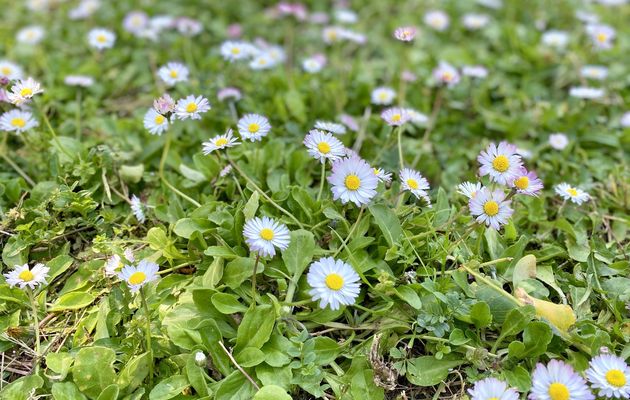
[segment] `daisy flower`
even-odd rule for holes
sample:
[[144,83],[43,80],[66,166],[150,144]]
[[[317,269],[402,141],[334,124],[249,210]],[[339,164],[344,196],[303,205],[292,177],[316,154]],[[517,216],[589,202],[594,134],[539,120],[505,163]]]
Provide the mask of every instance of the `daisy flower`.
[[426,200],[430,203],[427,191],[430,189],[429,184],[427,180],[418,172],[412,169],[404,168],[399,172],[399,176],[401,183],[401,189],[405,191],[409,191],[418,199],[422,198]]
[[179,82],[184,82],[188,80],[189,70],[184,64],[176,62],[170,62],[158,69],[158,73],[159,77],[169,86],[173,86]]
[[48,276],[49,268],[38,262],[31,270],[27,264],[21,265],[22,266],[16,265],[14,269],[9,272],[4,274],[6,281],[10,287],[19,286],[21,290],[28,286],[32,290],[36,289],[39,285],[47,284],[46,279]]
[[352,131],[357,132],[360,128],[355,118],[350,115],[346,114],[341,114],[339,117],[340,122],[346,126],[346,127]]
[[17,42],[23,43],[25,44],[34,45],[40,42],[44,38],[45,32],[43,27],[38,25],[29,26],[22,29],[17,32],[16,38]]
[[351,202],[358,206],[366,204],[377,194],[376,189],[378,185],[378,178],[374,175],[373,170],[366,161],[357,157],[349,157],[335,161],[332,165],[332,174],[327,178],[332,187],[333,199],[336,200],[340,199],[343,204]]
[[511,388],[504,382],[495,378],[490,377],[476,382],[473,388],[468,390],[472,400],[488,400],[492,399],[497,400],[518,400],[519,396],[518,392]]
[[372,104],[379,105],[391,105],[396,96],[396,92],[392,88],[388,87],[377,87],[372,91],[371,96],[371,100]]
[[195,19],[190,18],[186,17],[180,17],[175,20],[175,27],[178,31],[182,35],[190,37],[198,35],[203,29],[202,23]]
[[91,16],[100,8],[101,4],[101,0],[82,0],[77,7],[74,8],[69,11],[68,15],[70,19],[78,20],[79,19],[85,19]]
[[339,27],[334,26],[325,27],[322,31],[322,36],[324,43],[330,44],[338,42],[343,38],[345,31],[344,29]]
[[477,30],[487,26],[490,20],[489,16],[485,14],[467,13],[462,18],[462,23],[465,28],[471,30]]
[[608,74],[608,68],[603,66],[589,65],[585,65],[587,66],[582,67],[580,73],[582,77],[588,79],[603,80],[607,78]]
[[490,144],[486,150],[481,152],[477,159],[481,166],[479,170],[480,176],[484,176],[489,175],[492,181],[496,182],[503,185],[507,185],[511,183],[522,166],[522,162],[521,158],[516,152],[516,146],[502,141],[498,146],[493,143]]
[[203,149],[203,154],[207,155],[214,151],[226,148],[233,147],[241,143],[236,140],[238,139],[233,136],[233,129],[227,129],[226,133],[215,137],[206,142],[202,143]]
[[595,47],[601,49],[610,49],[613,45],[613,41],[615,38],[616,34],[615,30],[611,27],[607,25],[599,24],[591,24],[586,27],[586,31],[589,35]]
[[620,124],[623,128],[627,128],[630,127],[630,112],[627,112],[623,114],[620,119]]
[[417,81],[418,78],[417,75],[412,72],[408,70],[404,70],[401,74],[401,79],[406,82],[413,82]]
[[134,262],[135,258],[131,249],[126,249],[124,252],[124,259],[117,254],[113,255],[107,259],[104,269],[104,272],[107,277],[111,277],[116,276],[119,272],[124,266],[123,260],[130,262]]
[[249,43],[241,41],[224,41],[221,46],[220,51],[223,58],[228,61],[233,61],[247,59],[255,53],[255,47]]
[[532,387],[529,396],[529,400],[594,400],[595,396],[591,392],[583,378],[573,370],[571,366],[561,361],[553,359],[546,366],[540,363],[538,363],[532,375]]
[[219,176],[222,178],[226,176],[231,173],[233,168],[232,165],[228,164],[227,166],[222,169],[219,173]]
[[583,99],[597,99],[603,97],[605,93],[604,89],[588,87],[571,87],[568,94],[572,97]]
[[534,155],[533,154],[530,150],[524,148],[518,147],[517,146],[516,153],[519,155],[523,158],[526,159],[532,159],[530,158]]
[[163,115],[157,112],[155,109],[151,108],[146,113],[143,120],[144,127],[153,135],[160,135],[168,129],[169,123],[168,119]]
[[356,298],[360,292],[360,278],[351,265],[340,260],[336,260],[331,257],[326,257],[312,263],[307,274],[307,283],[313,288],[309,291],[314,301],[320,300],[320,308],[325,308],[329,305],[332,310],[338,310],[341,305],[351,305],[355,303]]
[[155,263],[145,259],[139,262],[137,266],[129,265],[125,265],[117,275],[119,279],[126,282],[131,292],[134,293],[138,291],[149,282],[156,281],[159,277],[157,273],[159,270],[159,266]]
[[538,196],[539,192],[543,189],[543,185],[541,180],[537,177],[536,173],[532,171],[527,171],[523,166],[512,182],[512,185],[517,192],[518,193],[530,196]]
[[374,174],[380,182],[389,183],[391,182],[392,178],[392,173],[387,172],[381,168],[373,168],[373,172]]
[[577,10],[575,13],[575,17],[582,22],[590,24],[594,24],[599,22],[599,16],[596,14],[592,13],[582,10]]
[[411,122],[417,125],[418,125],[422,126],[427,124],[428,120],[428,116],[414,109],[410,108],[405,108],[405,111],[409,117]]
[[357,22],[358,20],[358,16],[354,11],[346,9],[337,9],[334,13],[334,17],[336,21],[341,23],[348,24],[353,24]]
[[551,30],[544,33],[541,38],[541,42],[546,46],[551,47],[558,49],[563,49],[567,46],[569,39],[569,34],[564,31],[555,30]]
[[447,85],[448,87],[452,87],[459,83],[460,77],[458,70],[454,67],[448,63],[444,62],[440,62],[438,66],[433,70],[432,75],[435,81],[441,84]]
[[211,109],[211,107],[208,101],[205,97],[201,96],[190,95],[182,99],[178,100],[175,107],[175,113],[178,119],[183,120],[190,118],[190,119],[197,120],[201,119],[201,113],[204,113]]
[[434,29],[439,31],[443,31],[447,29],[450,23],[449,16],[445,12],[438,10],[433,10],[428,12],[424,16],[424,23]]
[[481,191],[483,187],[481,183],[478,182],[474,183],[467,181],[462,183],[457,186],[457,193],[461,194],[470,199],[474,198],[479,191]]
[[259,54],[249,63],[249,67],[254,70],[262,70],[271,68],[277,65],[277,60],[274,59],[271,54],[267,53],[268,52],[264,52]]
[[345,148],[342,142],[337,139],[330,133],[316,129],[312,129],[306,136],[303,142],[307,148],[310,155],[314,158],[320,160],[321,164],[327,160],[334,161],[341,158],[345,155]]
[[505,199],[505,193],[498,189],[492,192],[486,188],[482,188],[475,196],[470,199],[469,204],[469,208],[472,215],[477,217],[476,219],[478,223],[485,223],[485,225],[497,230],[503,225],[506,224],[513,211],[510,206],[511,201]]
[[467,65],[462,67],[462,74],[469,77],[474,78],[482,79],[487,77],[488,73],[488,71],[485,67],[477,65]]
[[626,399],[630,398],[630,368],[622,358],[609,354],[602,354],[592,358],[589,364],[590,368],[585,371],[586,377],[591,384],[592,388],[598,390],[599,397],[614,398],[621,398]]
[[408,42],[412,41],[415,37],[417,33],[417,29],[415,27],[411,26],[404,26],[406,27],[401,27],[397,28],[394,32],[394,37],[399,40],[401,41]]
[[89,31],[88,36],[88,42],[90,46],[98,50],[102,50],[107,49],[113,47],[116,39],[116,35],[111,31],[106,29],[100,28],[96,28]]
[[290,242],[290,231],[285,225],[273,219],[266,217],[256,217],[245,222],[243,233],[246,242],[252,252],[256,252],[263,257],[268,256],[273,257],[276,253],[276,247],[282,251],[286,249]]
[[73,86],[88,87],[93,85],[94,84],[94,80],[92,77],[84,75],[67,75],[64,79],[64,83],[69,86]]
[[302,68],[308,73],[314,74],[320,72],[323,68],[325,66],[326,62],[325,58],[313,56],[308,58],[304,59],[302,63]]
[[20,66],[10,61],[6,60],[0,60],[0,77],[4,77],[9,80],[13,80],[22,79],[23,75],[23,71]]
[[239,89],[232,87],[225,87],[227,88],[220,89],[217,93],[217,97],[219,101],[229,100],[232,101],[239,101],[242,97],[242,95]]
[[554,133],[549,136],[548,141],[549,145],[554,149],[558,150],[562,150],[566,148],[569,143],[569,140],[567,136],[563,133]]
[[160,114],[168,114],[174,111],[176,106],[175,102],[169,94],[165,93],[159,98],[154,100],[153,104],[153,108]]
[[395,107],[384,110],[381,114],[381,118],[386,121],[387,124],[391,126],[399,126],[409,121],[411,118],[406,109]]
[[149,18],[147,14],[141,11],[130,11],[125,17],[123,21],[123,28],[127,31],[133,34],[138,34],[146,28],[149,23]]
[[3,113],[0,117],[0,130],[7,131],[14,131],[18,134],[38,126],[38,122],[34,119],[32,113],[18,109],[14,109]]
[[14,104],[19,106],[30,101],[34,95],[41,93],[44,91],[41,87],[40,83],[30,77],[25,80],[21,79],[15,84],[11,88],[11,92],[8,93],[9,100]]
[[346,133],[346,127],[343,125],[338,123],[327,121],[323,121],[317,120],[314,126],[315,129],[319,129],[328,132],[339,135],[342,135]]
[[554,189],[557,194],[562,197],[565,201],[569,200],[574,203],[580,205],[590,199],[590,195],[584,191],[578,188],[572,186],[567,183],[561,183],[556,185]]
[[143,205],[140,199],[134,194],[131,198],[131,208],[132,212],[138,221],[138,222],[143,223],[145,222],[145,216],[143,208]]
[[238,120],[237,126],[239,133],[243,139],[249,140],[253,142],[255,141],[259,141],[269,133],[271,129],[271,126],[267,118],[258,114],[247,114]]

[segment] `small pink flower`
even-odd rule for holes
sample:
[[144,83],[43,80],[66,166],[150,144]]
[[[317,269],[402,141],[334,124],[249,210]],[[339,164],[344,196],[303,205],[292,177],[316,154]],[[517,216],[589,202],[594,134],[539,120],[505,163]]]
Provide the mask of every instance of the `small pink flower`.
[[156,111],[160,114],[167,114],[171,112],[175,109],[175,102],[170,95],[166,94],[166,93],[159,98],[154,100],[153,106]]
[[237,23],[233,23],[235,24],[230,24],[227,28],[227,36],[232,39],[240,38],[242,34],[242,26]]
[[408,42],[412,41],[415,37],[417,33],[417,29],[416,28],[411,26],[406,26],[408,27],[400,27],[395,30],[394,34],[395,38],[401,41]]
[[417,76],[412,72],[408,70],[404,70],[401,75],[401,79],[406,82],[414,82],[417,80]]

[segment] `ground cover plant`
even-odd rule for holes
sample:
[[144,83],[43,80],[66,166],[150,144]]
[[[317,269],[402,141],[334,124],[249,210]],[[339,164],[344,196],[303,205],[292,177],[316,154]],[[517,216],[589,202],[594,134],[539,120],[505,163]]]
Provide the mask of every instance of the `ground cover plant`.
[[630,268],[628,232],[630,201],[630,89],[630,6],[623,0],[576,1],[314,1],[301,3],[185,1],[1,0],[0,35],[0,240],[2,251],[0,287],[0,399],[110,400],[225,399],[366,399],[581,400],[630,397]]

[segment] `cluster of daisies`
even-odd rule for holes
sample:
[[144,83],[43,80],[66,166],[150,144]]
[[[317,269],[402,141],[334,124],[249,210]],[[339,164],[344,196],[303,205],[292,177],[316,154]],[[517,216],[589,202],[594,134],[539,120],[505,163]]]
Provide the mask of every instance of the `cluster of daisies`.
[[202,96],[190,95],[176,101],[168,94],[165,94],[154,100],[153,107],[146,112],[143,120],[145,128],[153,135],[160,135],[168,129],[170,124],[178,120],[200,120],[202,114],[210,110],[211,106],[207,98]]
[[[630,368],[623,358],[608,353],[607,349],[603,353],[592,358],[589,364],[589,368],[585,371],[586,380],[568,364],[560,360],[552,360],[546,365],[539,363],[534,370],[532,376],[532,386],[528,398],[532,400],[595,400],[596,396],[609,399],[630,399]],[[474,387],[468,390],[472,400],[488,400],[492,399],[509,400],[516,400],[520,398],[519,393],[504,382],[495,378],[486,378],[475,383]]]
[[230,40],[223,42],[220,48],[220,52],[223,58],[230,62],[240,62],[242,61],[249,62],[249,67],[254,70],[262,70],[272,68],[284,62],[286,58],[285,51],[281,46],[270,44],[261,39],[257,39],[255,43],[252,43],[240,40]]
[[[34,96],[44,91],[40,83],[30,77],[24,79],[21,67],[16,64],[5,60],[0,60],[0,101],[14,104],[17,108],[4,112],[0,117],[0,130],[19,134],[37,127],[39,124],[31,111],[29,106]],[[10,85],[10,90],[5,90],[2,85]]]

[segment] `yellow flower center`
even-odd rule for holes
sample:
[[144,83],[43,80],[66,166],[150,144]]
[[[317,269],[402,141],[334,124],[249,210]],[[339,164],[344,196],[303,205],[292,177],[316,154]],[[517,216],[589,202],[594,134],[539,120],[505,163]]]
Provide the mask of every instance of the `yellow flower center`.
[[519,189],[524,190],[528,188],[529,186],[529,178],[526,176],[522,176],[520,177],[514,181],[514,185]]
[[171,78],[177,78],[178,76],[178,72],[175,70],[171,70],[169,74]]
[[11,68],[5,66],[5,67],[0,68],[0,72],[4,75],[7,76],[12,73]]
[[509,159],[504,155],[498,155],[492,162],[493,167],[496,171],[500,172],[504,172],[507,171],[510,165]]
[[397,114],[392,115],[391,120],[394,122],[399,122],[401,120],[401,116],[398,112]]
[[492,397],[487,400],[500,400],[496,397]]
[[344,182],[347,189],[354,191],[358,189],[360,187],[361,181],[359,177],[357,175],[351,174],[346,177]]
[[558,382],[553,382],[549,387],[548,392],[551,400],[570,400],[570,394],[569,390],[566,385]]
[[335,273],[328,274],[325,280],[326,286],[330,289],[336,291],[340,290],[343,286],[344,282],[343,278],[339,275]]
[[258,62],[261,65],[265,65],[267,62],[268,61],[264,58],[260,58]]
[[329,144],[325,142],[320,142],[317,146],[318,150],[322,153],[325,154],[329,153],[331,149]]
[[221,137],[215,141],[215,146],[217,146],[218,147],[227,145],[229,143],[228,139]]
[[236,55],[240,54],[241,51],[240,48],[236,47],[234,47],[231,49],[231,53],[234,55]]
[[260,126],[256,123],[250,123],[248,126],[248,131],[251,133],[257,133],[260,128]]
[[442,77],[444,81],[450,82],[453,78],[454,77],[452,73],[447,71],[442,74]]
[[26,122],[23,118],[16,117],[18,118],[13,118],[10,122],[13,126],[21,128],[25,126]]
[[578,194],[577,190],[573,188],[568,188],[567,191],[568,194],[573,197],[577,196]]
[[102,34],[101,34],[96,37],[97,42],[101,43],[105,43],[107,40],[106,36]]
[[485,214],[489,216],[493,216],[497,215],[499,211],[499,207],[498,203],[492,200],[490,200],[485,203],[483,207]]
[[337,38],[337,32],[334,30],[330,30],[332,31],[328,31],[327,35],[329,40],[336,40]]
[[379,170],[377,168],[373,168],[373,174],[375,175],[379,175]]
[[132,285],[139,285],[143,283],[146,279],[146,275],[144,272],[138,271],[134,273],[128,278],[128,283]]
[[186,112],[191,113],[195,112],[197,109],[198,108],[196,103],[192,102],[193,103],[189,103],[186,107]]
[[381,101],[385,101],[387,98],[387,94],[384,92],[380,92],[378,96],[378,97]]
[[31,271],[27,270],[23,270],[18,276],[18,278],[25,282],[28,282],[33,280],[35,276],[34,275]]
[[24,97],[31,96],[32,96],[33,92],[32,89],[28,88],[22,88],[20,92],[20,96]]
[[414,179],[407,179],[406,184],[413,190],[418,189],[419,186],[417,181]]
[[618,388],[625,386],[627,381],[625,376],[623,372],[621,370],[617,369],[611,369],[606,373],[605,377],[607,381],[609,384]]
[[604,33],[598,33],[596,37],[597,41],[599,41],[601,43],[605,42],[608,38],[608,36]]
[[270,241],[274,238],[274,231],[268,228],[263,228],[260,232],[260,237],[265,240]]
[[157,115],[154,120],[156,124],[160,125],[165,122],[165,117],[161,115]]

